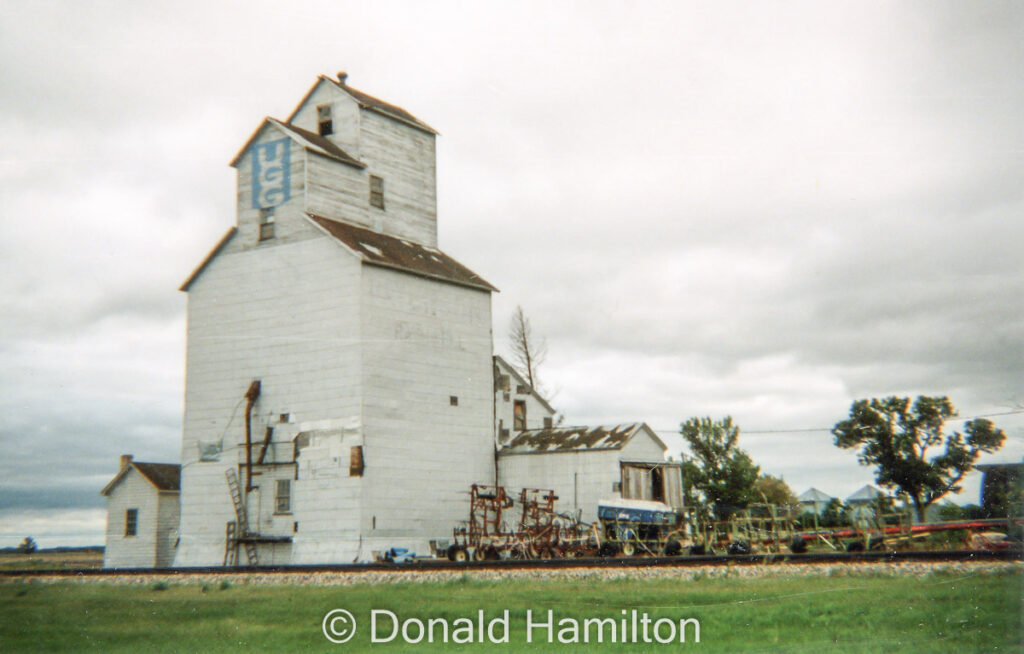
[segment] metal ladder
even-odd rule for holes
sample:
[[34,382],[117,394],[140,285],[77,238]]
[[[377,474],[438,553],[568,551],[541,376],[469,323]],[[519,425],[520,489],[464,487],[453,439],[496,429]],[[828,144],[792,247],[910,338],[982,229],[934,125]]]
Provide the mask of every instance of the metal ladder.
[[249,566],[258,566],[258,557],[255,545],[245,537],[250,536],[245,507],[242,498],[236,472],[233,468],[229,468],[224,472],[236,514],[237,522],[237,529],[239,536],[243,539]]
[[228,521],[226,524],[226,532],[224,562],[223,565],[226,567],[232,567],[237,565],[237,544],[236,521]]

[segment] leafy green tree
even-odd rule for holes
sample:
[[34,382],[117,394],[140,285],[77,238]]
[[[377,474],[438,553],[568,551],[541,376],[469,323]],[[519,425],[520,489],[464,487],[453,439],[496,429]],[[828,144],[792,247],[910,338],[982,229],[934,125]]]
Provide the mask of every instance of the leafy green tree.
[[826,527],[835,527],[846,526],[850,524],[848,507],[838,498],[831,498],[822,511],[819,521],[820,525]]
[[683,455],[683,476],[684,498],[688,506],[707,506],[712,508],[717,519],[726,519],[734,509],[744,507],[757,500],[755,485],[760,469],[752,461],[747,453],[737,447],[739,428],[733,424],[730,416],[718,421],[707,418],[692,418],[681,425],[681,434],[693,455],[691,459]]
[[32,537],[26,537],[18,546],[18,550],[23,554],[30,554],[34,553],[37,549],[37,545]]
[[783,478],[766,474],[762,474],[757,479],[755,483],[755,492],[757,497],[762,501],[780,506],[794,506],[798,504],[798,499]]
[[963,431],[944,432],[944,421],[957,417],[956,411],[948,398],[919,396],[912,406],[909,398],[890,397],[882,399],[858,400],[851,406],[849,419],[838,422],[832,430],[835,445],[845,449],[857,449],[858,460],[862,465],[875,466],[876,482],[883,487],[899,489],[909,497],[920,520],[925,521],[925,511],[930,505],[950,492],[960,492],[960,482],[981,454],[996,451],[1005,441],[1005,433],[986,419],[976,419],[965,423]]

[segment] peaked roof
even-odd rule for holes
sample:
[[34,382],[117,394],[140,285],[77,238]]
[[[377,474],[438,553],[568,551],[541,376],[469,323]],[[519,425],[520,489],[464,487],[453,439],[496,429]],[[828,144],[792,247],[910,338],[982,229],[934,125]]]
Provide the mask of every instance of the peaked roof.
[[865,485],[847,497],[847,502],[856,501],[870,501],[885,494],[882,491],[870,485]]
[[239,161],[262,130],[268,124],[275,126],[307,150],[358,168],[365,168],[367,165],[353,157],[327,138],[287,122],[283,122],[271,117],[265,117],[229,164],[236,167]]
[[646,429],[664,449],[668,448],[645,423],[640,422],[620,425],[589,427],[584,426],[574,427],[557,427],[541,429],[525,430],[518,433],[501,449],[500,454],[512,454],[606,450],[620,450],[640,431]]
[[514,367],[498,355],[494,355],[495,362],[508,370],[511,375],[516,379],[518,385],[522,385],[529,389],[530,394],[550,412],[553,414],[556,413],[555,409],[516,371]]
[[152,463],[131,461],[121,469],[115,477],[101,490],[101,495],[107,495],[124,477],[130,470],[134,469],[138,472],[159,491],[180,492],[180,472],[181,466],[178,464]]
[[326,82],[343,91],[356,100],[360,107],[388,117],[430,134],[435,135],[439,134],[436,130],[401,107],[384,101],[354,88],[333,78],[320,74],[317,81],[310,89],[298,104],[296,108],[288,118],[289,123],[306,102],[318,85],[322,82]]
[[339,241],[368,264],[395,269],[429,278],[436,279],[488,291],[498,290],[475,273],[438,249],[428,247],[406,240],[312,214],[307,214],[313,222]]
[[824,492],[812,487],[798,496],[798,500],[801,502],[827,502],[833,498],[833,497]]

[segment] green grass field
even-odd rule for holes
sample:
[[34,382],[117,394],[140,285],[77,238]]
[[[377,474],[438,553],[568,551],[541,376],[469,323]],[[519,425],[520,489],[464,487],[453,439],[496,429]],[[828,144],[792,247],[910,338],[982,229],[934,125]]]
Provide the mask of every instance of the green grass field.
[[[737,579],[660,580],[562,580],[485,582],[465,579],[445,583],[369,585],[342,587],[234,586],[223,588],[217,585],[117,586],[102,584],[0,584],[0,651],[336,651],[358,651],[663,652],[685,650],[708,652],[1021,652],[1022,648],[1022,574],[1018,573],[962,576],[936,574],[924,577],[851,576]],[[407,644],[399,637],[392,643],[370,643],[368,623],[370,609],[389,609],[401,618],[475,618],[481,608],[489,621],[507,608],[510,612],[508,644]],[[700,643],[694,643],[692,629],[683,644],[603,643],[560,644],[557,640],[559,618],[621,618],[622,611],[634,609],[656,618],[696,618],[700,623]],[[348,609],[359,623],[354,640],[339,646],[328,642],[321,631],[322,616],[335,607]],[[526,610],[533,610],[535,622],[544,620],[549,608],[555,615],[555,642],[547,643],[547,631],[535,628],[533,644],[526,643]]]

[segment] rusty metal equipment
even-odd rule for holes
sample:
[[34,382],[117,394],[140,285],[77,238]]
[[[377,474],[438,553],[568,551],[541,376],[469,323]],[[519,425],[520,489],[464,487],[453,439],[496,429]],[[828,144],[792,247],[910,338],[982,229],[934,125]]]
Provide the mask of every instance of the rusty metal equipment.
[[583,554],[592,543],[590,526],[571,517],[558,514],[553,510],[557,497],[551,489],[521,489],[518,522],[512,523],[515,519],[514,502],[502,486],[474,485],[470,489],[470,520],[454,529],[453,544],[448,548],[447,557],[453,561],[500,559],[530,559],[557,558]]

